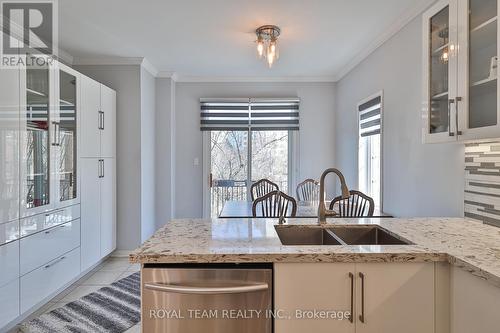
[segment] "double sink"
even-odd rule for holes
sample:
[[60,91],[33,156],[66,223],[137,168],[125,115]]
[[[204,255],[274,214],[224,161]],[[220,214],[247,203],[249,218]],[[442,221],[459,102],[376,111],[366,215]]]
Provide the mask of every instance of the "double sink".
[[399,237],[376,225],[340,225],[323,227],[323,226],[280,225],[279,225],[275,225],[276,232],[283,245],[411,245],[412,243]]

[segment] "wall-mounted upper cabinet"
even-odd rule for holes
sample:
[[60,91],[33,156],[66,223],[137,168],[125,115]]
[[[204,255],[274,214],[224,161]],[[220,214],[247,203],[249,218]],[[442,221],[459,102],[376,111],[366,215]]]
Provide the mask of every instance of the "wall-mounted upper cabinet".
[[499,32],[498,15],[499,11],[498,0],[443,0],[438,2],[423,15],[423,139],[425,143],[465,141],[500,137],[500,110],[498,103],[500,92],[497,82],[498,71],[497,66],[499,44],[498,39]]
[[83,97],[82,130],[82,146],[81,157],[87,157],[91,158],[102,157],[107,157],[111,158],[115,157],[116,143],[116,127],[115,123],[116,113],[116,92],[113,90],[85,76],[83,82]]

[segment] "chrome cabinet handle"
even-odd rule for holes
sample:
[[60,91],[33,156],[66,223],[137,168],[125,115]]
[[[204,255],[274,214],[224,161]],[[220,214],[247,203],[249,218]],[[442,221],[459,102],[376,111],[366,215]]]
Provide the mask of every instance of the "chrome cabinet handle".
[[152,283],[145,283],[143,288],[150,290],[165,292],[177,293],[184,294],[200,294],[205,295],[226,294],[230,294],[247,293],[268,290],[269,287],[267,283],[257,284],[242,285],[238,286],[216,287],[197,287],[191,286],[175,285]]
[[449,99],[448,102],[448,132],[449,136],[453,136],[455,135],[454,132],[451,132],[451,104],[455,103],[455,100],[453,99]]
[[46,217],[48,217],[52,215],[56,214],[65,210],[65,208],[61,208],[63,209],[59,209],[45,214]]
[[54,130],[53,134],[54,138],[52,144],[50,145],[55,146],[60,146],[60,123],[55,121],[52,121],[53,126]]
[[456,97],[455,110],[456,114],[455,115],[456,127],[457,135],[462,135],[462,131],[459,130],[459,123],[458,106],[458,102],[462,101],[462,97]]
[[98,113],[98,119],[99,123],[98,125],[98,129],[103,130],[104,128],[104,112],[101,110],[99,110]]
[[60,262],[66,258],[67,257],[63,256],[61,257],[55,261],[51,263],[44,266],[45,269],[47,269],[51,267]]
[[352,324],[353,323],[354,313],[353,315],[354,307],[354,274],[350,272],[349,271],[350,285],[350,295],[351,299],[350,304],[350,313],[349,320]]
[[361,314],[359,315],[359,319],[361,323],[365,323],[364,308],[365,306],[364,301],[365,303],[364,297],[365,299],[365,276],[364,274],[360,272],[359,275],[359,276],[361,279]]
[[104,178],[105,176],[105,166],[104,159],[101,159],[102,167],[102,171],[101,175],[102,177],[100,178]]
[[46,234],[50,234],[53,230],[54,232],[55,228],[63,228],[67,225],[64,224],[62,225],[61,225],[57,227],[52,228],[43,232]]

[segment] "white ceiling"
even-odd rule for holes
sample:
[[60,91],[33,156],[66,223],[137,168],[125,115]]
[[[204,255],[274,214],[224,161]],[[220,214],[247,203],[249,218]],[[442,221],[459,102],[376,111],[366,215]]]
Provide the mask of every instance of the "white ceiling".
[[[383,41],[429,4],[431,0],[223,0],[59,0],[59,21],[60,47],[82,62],[98,58],[121,57],[145,57],[158,71],[173,72],[182,77],[297,77],[338,78]],[[256,59],[254,28],[264,24],[274,24],[281,27],[280,48],[280,58],[272,69],[268,69],[262,60]]]

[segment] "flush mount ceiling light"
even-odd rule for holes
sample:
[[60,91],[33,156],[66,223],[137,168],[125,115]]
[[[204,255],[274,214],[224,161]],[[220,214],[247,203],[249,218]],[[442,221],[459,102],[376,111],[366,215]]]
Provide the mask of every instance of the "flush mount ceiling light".
[[277,40],[280,34],[280,28],[274,25],[265,25],[256,29],[257,41],[256,39],[257,47],[257,51],[259,58],[265,58],[270,69],[274,63],[279,57],[279,53],[278,49]]

